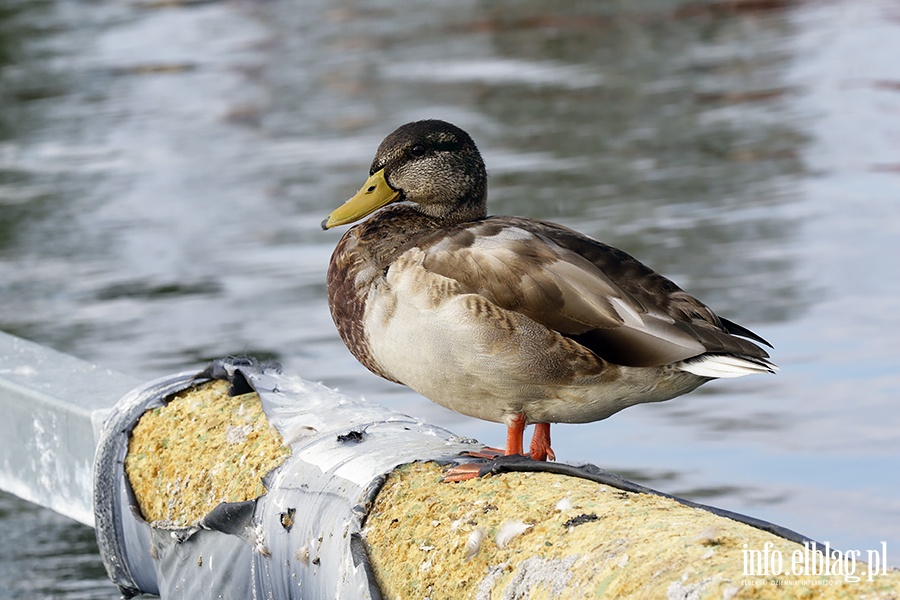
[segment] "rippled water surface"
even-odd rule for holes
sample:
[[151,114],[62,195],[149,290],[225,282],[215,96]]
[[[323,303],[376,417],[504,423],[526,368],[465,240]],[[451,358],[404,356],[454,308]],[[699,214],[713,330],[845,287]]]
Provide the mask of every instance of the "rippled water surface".
[[[324,273],[339,232],[322,233],[317,223],[364,182],[375,147],[397,125],[416,118],[441,117],[470,131],[489,164],[491,212],[549,218],[625,249],[711,305],[718,313],[749,326],[773,342],[780,375],[716,382],[674,402],[632,408],[602,423],[554,427],[554,450],[563,461],[590,461],[667,491],[766,518],[842,548],[866,550],[887,541],[889,562],[900,564],[900,229],[900,12],[895,2],[837,0],[829,3],[658,1],[550,5],[535,1],[420,3],[414,9],[397,2],[60,2],[0,0],[0,329],[144,379],[202,365],[210,358],[243,352],[280,360],[288,370],[497,445],[504,427],[456,415],[367,372],[347,352],[330,321],[324,291]],[[0,598],[112,598],[89,529],[6,495],[0,495]]]

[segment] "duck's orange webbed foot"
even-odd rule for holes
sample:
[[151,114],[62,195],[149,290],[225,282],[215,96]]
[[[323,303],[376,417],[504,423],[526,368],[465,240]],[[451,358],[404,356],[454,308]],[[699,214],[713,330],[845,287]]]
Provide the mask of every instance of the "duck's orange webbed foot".
[[[502,456],[519,455],[524,455],[539,461],[556,460],[555,454],[550,445],[550,423],[536,423],[528,454],[523,454],[523,438],[526,420],[525,414],[521,413],[514,418],[508,429],[506,449],[502,450],[498,448],[486,447],[479,451],[464,453],[464,456],[493,460]],[[476,478],[484,465],[479,463],[468,463],[449,468],[443,480],[445,482],[457,482],[470,480]]]
[[462,453],[463,456],[475,458],[480,458],[490,460],[506,455],[503,449],[492,447],[485,447],[478,451],[470,451]]
[[447,470],[441,481],[444,482],[459,482],[471,480],[477,478],[481,468],[485,465],[480,463],[467,463],[455,466]]
[[[523,454],[523,438],[526,421],[525,413],[517,414],[508,427],[506,446],[504,450],[498,448],[486,447],[478,452],[467,452],[463,455],[477,458],[492,460],[504,455]],[[476,478],[480,470],[485,465],[477,463],[467,463],[450,468],[442,481],[447,482],[456,482],[470,480]]]
[[[448,482],[457,482],[469,480],[477,478],[478,474],[484,463],[466,463],[452,467],[446,471],[446,474],[441,481]],[[485,459],[489,461],[505,455],[504,450],[492,447],[485,447],[478,451],[471,451],[462,453],[462,455],[467,457]]]

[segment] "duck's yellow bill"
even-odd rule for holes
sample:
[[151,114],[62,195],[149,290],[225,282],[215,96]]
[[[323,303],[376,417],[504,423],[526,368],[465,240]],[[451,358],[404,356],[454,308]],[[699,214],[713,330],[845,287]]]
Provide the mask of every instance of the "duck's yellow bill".
[[399,192],[390,187],[384,177],[384,169],[372,174],[358,192],[351,198],[331,213],[321,224],[323,230],[357,221],[395,200],[400,196]]

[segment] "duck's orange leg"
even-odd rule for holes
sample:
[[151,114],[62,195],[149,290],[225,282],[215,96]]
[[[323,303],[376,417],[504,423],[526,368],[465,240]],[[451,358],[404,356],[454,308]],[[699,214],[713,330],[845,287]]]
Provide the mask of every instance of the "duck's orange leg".
[[[524,412],[515,416],[508,427],[506,447],[503,451],[497,448],[486,447],[477,452],[468,452],[464,454],[476,458],[494,459],[504,455],[523,455],[523,438],[526,425],[526,418]],[[463,481],[475,478],[483,465],[479,464],[469,463],[449,468],[443,480],[447,482],[454,482]],[[549,450],[549,424],[545,424],[547,428],[546,436],[547,444],[547,450]],[[534,440],[532,440],[532,458],[535,451]]]
[[534,460],[542,461],[547,460],[555,461],[556,457],[550,445],[550,423],[536,423],[530,446],[530,457]]
[[523,454],[523,438],[526,425],[526,418],[524,413],[519,413],[514,418],[508,428],[506,446],[504,454],[508,456],[511,455],[519,455]]

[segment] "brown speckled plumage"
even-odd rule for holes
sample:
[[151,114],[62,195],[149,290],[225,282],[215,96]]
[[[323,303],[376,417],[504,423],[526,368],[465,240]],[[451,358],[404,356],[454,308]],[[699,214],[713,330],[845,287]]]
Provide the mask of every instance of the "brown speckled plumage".
[[[439,120],[407,124],[388,136],[378,149],[367,184],[346,206],[364,205],[379,194],[391,204],[347,231],[336,247],[328,271],[328,299],[341,338],[360,362],[381,377],[411,386],[438,403],[465,414],[510,424],[521,414],[523,423],[578,422],[602,419],[632,404],[665,400],[687,392],[712,379],[774,370],[759,336],[715,314],[711,309],[626,253],[557,224],[519,217],[486,216],[486,173],[479,153],[466,132]],[[359,220],[386,202],[345,210],[337,224]],[[331,228],[337,211],[322,225]]]
[[333,320],[344,342],[356,358],[371,371],[391,381],[397,381],[379,368],[370,353],[364,332],[365,303],[370,287],[383,285],[386,272],[395,259],[407,249],[414,246],[422,231],[438,231],[440,227],[439,221],[403,206],[385,208],[378,216],[357,225],[347,231],[338,244],[332,256],[327,273],[327,285],[329,304]]

